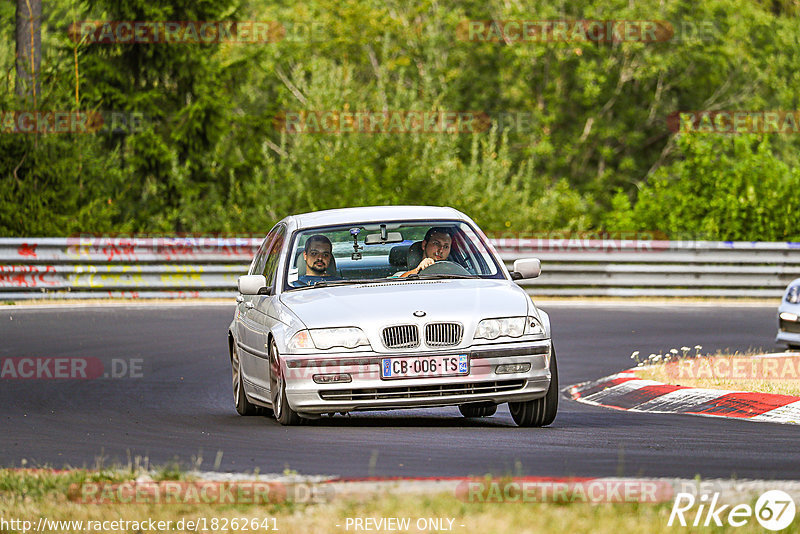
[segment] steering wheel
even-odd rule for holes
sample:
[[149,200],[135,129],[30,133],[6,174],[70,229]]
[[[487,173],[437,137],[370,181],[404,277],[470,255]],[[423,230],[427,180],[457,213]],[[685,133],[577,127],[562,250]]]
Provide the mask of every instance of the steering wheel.
[[457,263],[446,260],[435,262],[435,263],[419,272],[419,276],[422,277],[426,275],[464,275],[469,276],[470,274],[464,267]]

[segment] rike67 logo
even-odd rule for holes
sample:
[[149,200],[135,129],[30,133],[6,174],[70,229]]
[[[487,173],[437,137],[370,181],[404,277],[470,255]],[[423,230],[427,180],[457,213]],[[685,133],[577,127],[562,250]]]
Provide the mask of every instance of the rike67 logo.
[[725,524],[735,527],[745,526],[754,517],[761,526],[772,531],[778,531],[787,528],[794,519],[796,510],[794,501],[790,495],[780,490],[770,490],[760,496],[753,507],[747,504],[732,505],[719,503],[720,493],[708,494],[703,494],[698,497],[690,493],[677,493],[668,521],[668,526],[678,525],[683,526],[703,527],[716,526],[721,527]]

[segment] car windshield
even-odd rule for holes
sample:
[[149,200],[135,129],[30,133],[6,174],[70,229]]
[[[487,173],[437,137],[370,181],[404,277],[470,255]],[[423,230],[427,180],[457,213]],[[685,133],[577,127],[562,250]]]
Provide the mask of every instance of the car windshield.
[[[427,221],[372,223],[362,223],[297,231],[292,238],[285,289],[290,289],[364,283],[385,279],[412,280],[424,278],[504,278],[496,259],[480,234],[465,222],[448,220]],[[430,258],[423,269],[418,268],[425,258]]]

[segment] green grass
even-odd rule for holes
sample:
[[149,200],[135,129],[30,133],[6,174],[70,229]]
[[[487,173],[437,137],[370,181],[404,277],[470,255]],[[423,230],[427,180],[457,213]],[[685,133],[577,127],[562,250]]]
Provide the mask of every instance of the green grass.
[[[141,521],[149,519],[174,522],[203,517],[220,521],[236,519],[260,522],[272,518],[281,533],[300,533],[355,532],[352,526],[346,530],[348,518],[410,518],[412,526],[407,532],[417,532],[416,521],[428,518],[452,519],[452,533],[526,533],[555,532],[613,534],[624,532],[670,533],[696,531],[726,531],[722,529],[696,529],[667,526],[672,503],[645,504],[639,503],[588,504],[582,503],[504,503],[468,502],[449,492],[414,495],[403,495],[386,492],[375,492],[331,498],[314,504],[287,502],[259,504],[82,504],[69,498],[70,486],[88,481],[112,483],[135,479],[145,473],[110,469],[98,471],[72,470],[63,472],[39,471],[19,471],[4,469],[0,471],[0,518],[38,521],[39,516],[57,520],[108,521],[118,520]],[[173,465],[154,471],[153,479],[167,476],[163,480],[186,480],[188,476]],[[738,533],[764,532],[754,519],[745,526],[734,530]],[[80,532],[66,528],[62,532]],[[111,529],[103,532],[119,532],[124,531]]]

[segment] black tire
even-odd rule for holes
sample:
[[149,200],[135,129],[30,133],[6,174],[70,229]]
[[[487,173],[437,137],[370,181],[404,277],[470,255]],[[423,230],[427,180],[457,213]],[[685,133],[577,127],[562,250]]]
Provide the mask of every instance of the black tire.
[[235,343],[231,347],[231,356],[232,378],[234,402],[237,413],[242,416],[251,416],[256,415],[260,412],[257,406],[249,402],[244,389],[241,371],[241,363]]
[[556,356],[554,347],[551,354],[550,364],[551,380],[549,388],[545,396],[539,399],[521,402],[509,402],[509,409],[513,419],[518,426],[523,427],[539,427],[548,425],[552,423],[556,417],[558,405],[558,380]]
[[495,414],[497,410],[497,405],[466,404],[458,406],[460,412],[463,416],[468,418],[489,417]]
[[287,426],[297,425],[301,423],[301,419],[297,413],[288,405],[285,389],[285,380],[279,354],[274,340],[271,340],[269,349],[270,371],[270,389],[273,413],[277,421],[281,424]]

